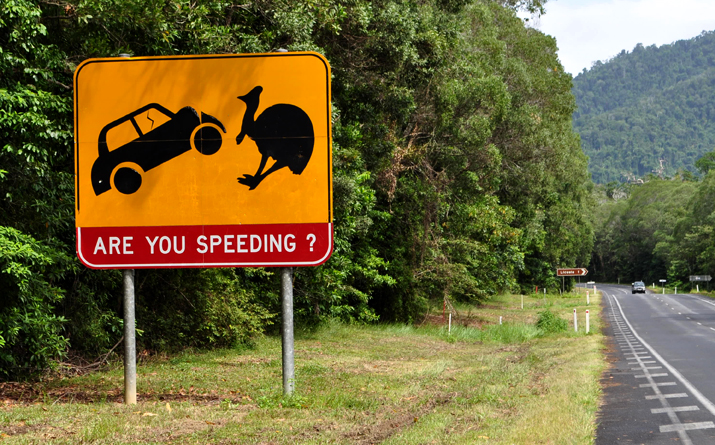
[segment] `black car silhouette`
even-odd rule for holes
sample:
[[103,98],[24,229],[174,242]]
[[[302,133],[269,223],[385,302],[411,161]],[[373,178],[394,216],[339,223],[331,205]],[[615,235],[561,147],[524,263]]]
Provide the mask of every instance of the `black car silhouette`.
[[[151,103],[108,124],[100,132],[98,144],[98,156],[93,165],[91,172],[91,178],[95,195],[99,195],[111,189],[112,185],[122,194],[131,194],[136,192],[142,184],[142,174],[194,148],[204,155],[214,154],[220,149],[222,142],[222,132],[226,133],[224,126],[217,118],[204,113],[198,114],[194,108],[187,106],[175,113],[156,103]],[[138,136],[130,141],[110,151],[107,142],[107,133],[123,124],[130,129],[131,134]],[[140,116],[146,120],[143,126],[136,120]],[[154,128],[155,120],[164,122]]]

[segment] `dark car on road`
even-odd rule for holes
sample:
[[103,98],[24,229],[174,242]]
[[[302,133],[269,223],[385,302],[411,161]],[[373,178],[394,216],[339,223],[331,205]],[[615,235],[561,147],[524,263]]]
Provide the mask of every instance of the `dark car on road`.
[[633,283],[632,284],[632,294],[639,293],[646,293],[646,287],[643,281],[637,281]]
[[[218,151],[222,143],[222,132],[226,133],[224,126],[217,118],[204,113],[198,114],[194,108],[187,106],[175,113],[156,103],[151,103],[128,114],[106,125],[99,134],[98,147],[98,156],[93,165],[91,172],[91,178],[95,196],[110,190],[112,186],[123,194],[134,194],[142,185],[142,174],[194,148],[204,155],[211,155]],[[110,150],[107,139],[114,132],[123,132],[130,135],[129,140],[117,147]]]

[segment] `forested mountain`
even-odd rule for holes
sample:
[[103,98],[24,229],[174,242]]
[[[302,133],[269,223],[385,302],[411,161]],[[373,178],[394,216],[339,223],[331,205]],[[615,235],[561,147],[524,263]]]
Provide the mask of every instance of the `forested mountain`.
[[696,173],[694,162],[715,147],[715,32],[704,32],[698,37],[659,47],[638,45],[630,52],[624,51],[605,63],[599,61],[589,70],[585,70],[575,77],[573,90],[578,108],[574,116],[574,129],[580,134],[583,150],[590,157],[589,168],[594,182],[603,183],[628,180],[654,173],[670,176],[682,168]]
[[[121,270],[88,270],[75,257],[72,91],[74,69],[85,59],[127,53],[139,56],[312,50],[324,54],[332,66],[334,210],[335,247],[331,258],[321,267],[297,268],[294,279],[296,323],[307,327],[331,318],[357,322],[421,320],[427,307],[451,300],[482,302],[501,291],[530,289],[534,284],[556,286],[555,267],[585,266],[594,240],[589,215],[592,205],[586,159],[570,121],[575,110],[571,77],[560,69],[554,39],[524,25],[515,8],[541,9],[541,0],[433,0],[205,1],[5,0],[0,3],[0,329],[0,376],[26,375],[45,368],[71,349],[92,356],[107,352],[121,338]],[[280,312],[279,277],[272,268],[212,269],[140,270],[136,272],[138,347],[156,350],[234,345],[270,328]]]

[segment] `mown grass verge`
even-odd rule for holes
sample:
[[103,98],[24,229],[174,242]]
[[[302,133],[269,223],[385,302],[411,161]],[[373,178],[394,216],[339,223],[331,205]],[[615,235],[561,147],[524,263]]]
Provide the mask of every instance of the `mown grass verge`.
[[[457,307],[450,333],[442,321],[441,308],[417,325],[348,326],[335,323],[309,333],[296,334],[296,395],[290,398],[282,397],[280,338],[260,337],[252,350],[226,350],[148,359],[140,365],[138,382],[139,404],[132,406],[121,405],[123,376],[120,363],[109,370],[71,378],[56,378],[32,384],[0,383],[0,442],[10,444],[50,443],[57,444],[128,444],[132,443],[221,444],[310,444],[327,443],[362,444],[489,443],[519,443],[592,444],[600,390],[597,382],[604,367],[598,300],[592,296],[588,308],[582,293],[563,296],[526,296],[521,310],[521,296],[502,296],[481,307]],[[569,322],[567,332],[547,335],[535,328],[537,314],[547,308]],[[591,335],[585,335],[584,309],[591,309]],[[579,315],[579,333],[573,330],[573,308]]]

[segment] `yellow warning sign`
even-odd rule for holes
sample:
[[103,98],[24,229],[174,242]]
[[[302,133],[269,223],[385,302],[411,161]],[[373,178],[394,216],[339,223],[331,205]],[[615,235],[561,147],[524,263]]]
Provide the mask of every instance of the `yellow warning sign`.
[[324,57],[314,52],[260,54],[92,59],[80,64],[75,74],[76,227],[132,227],[332,223],[330,68]]

